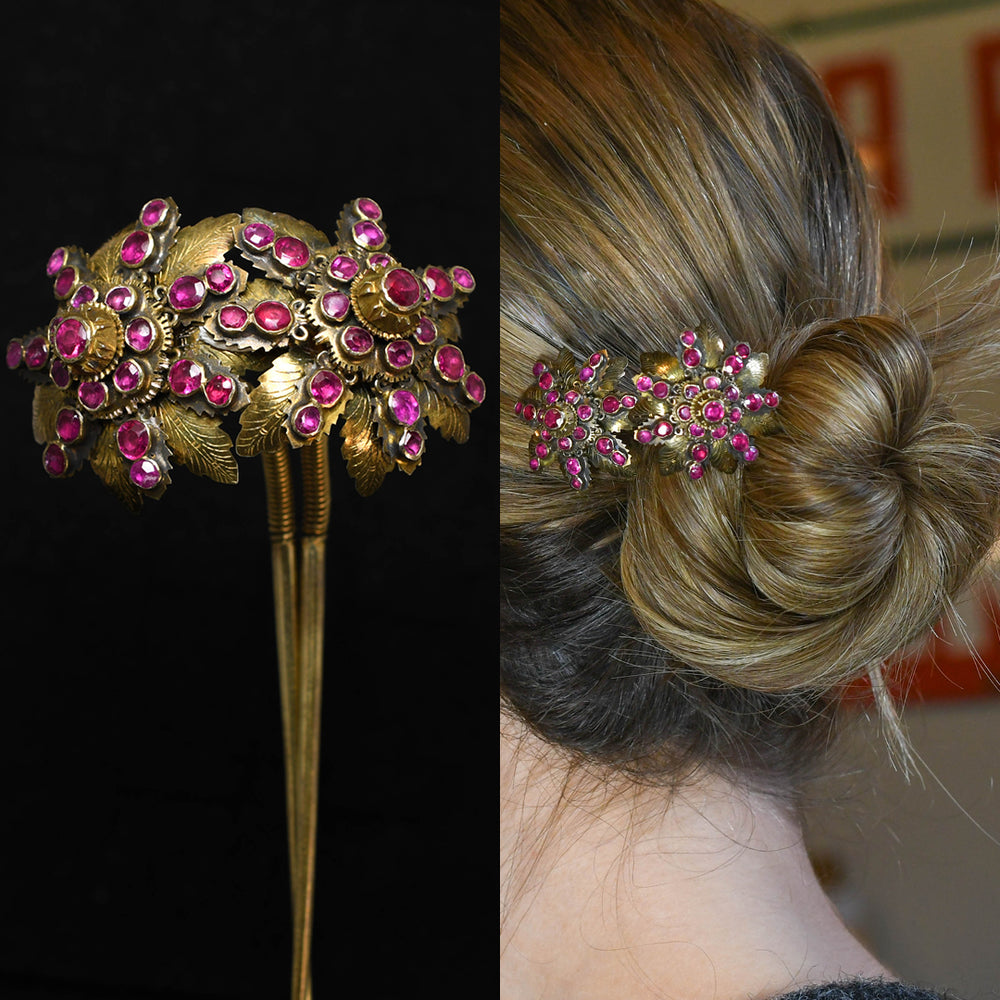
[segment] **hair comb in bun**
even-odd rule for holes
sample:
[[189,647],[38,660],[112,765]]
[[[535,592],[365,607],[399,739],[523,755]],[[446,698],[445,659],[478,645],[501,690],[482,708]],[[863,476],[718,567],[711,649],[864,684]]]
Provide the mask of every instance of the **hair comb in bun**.
[[[51,252],[46,269],[58,304],[48,325],[7,344],[6,363],[35,383],[33,423],[45,470],[55,479],[71,476],[86,464],[134,511],[165,492],[175,463],[222,483],[237,483],[237,462],[223,418],[239,418],[236,455],[262,455],[267,495],[283,725],[294,930],[292,996],[299,1000],[312,996],[309,965],[316,842],[320,705],[323,647],[326,538],[330,521],[329,438],[339,423],[346,468],[361,495],[371,495],[395,467],[411,474],[421,463],[430,426],[461,444],[469,436],[470,414],[484,399],[485,387],[456,344],[461,332],[455,315],[476,285],[464,267],[407,269],[391,255],[382,210],[370,197],[352,200],[341,211],[334,238],[290,216],[252,208],[180,227],[178,206],[168,197],[147,201],[135,219],[92,254],[68,245]],[[297,526],[290,448],[301,455],[303,496],[301,524]]]
[[515,412],[533,427],[529,448],[529,466],[533,471],[558,463],[572,488],[589,486],[592,472],[601,469],[620,475],[633,474],[632,447],[656,447],[660,473],[669,474],[684,470],[691,480],[700,480],[709,466],[729,474],[758,457],[755,437],[776,431],[779,394],[764,387],[769,356],[752,350],[745,342],[729,344],[721,337],[702,328],[682,331],[675,352],[643,353],[638,370],[629,380],[625,358],[611,358],[605,350],[594,351],[582,365],[566,350],[554,362],[538,361],[532,370],[536,380],[515,405]]

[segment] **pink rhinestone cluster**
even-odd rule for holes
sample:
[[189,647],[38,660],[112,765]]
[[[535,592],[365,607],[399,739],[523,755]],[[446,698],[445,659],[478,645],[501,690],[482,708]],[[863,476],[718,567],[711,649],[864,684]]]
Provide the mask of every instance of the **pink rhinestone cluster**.
[[644,353],[630,384],[624,381],[625,360],[608,358],[607,352],[594,352],[582,367],[566,354],[551,365],[541,361],[533,368],[536,382],[515,405],[515,412],[534,428],[529,445],[529,467],[535,471],[557,461],[573,489],[589,485],[591,468],[604,466],[612,471],[632,471],[630,447],[635,444],[656,449],[660,472],[667,474],[682,471],[692,480],[700,480],[709,466],[728,473],[759,458],[756,437],[777,430],[778,393],[763,387],[768,361],[767,354],[753,352],[747,343],[728,344],[720,337],[704,330],[686,330],[680,335],[674,353]]
[[71,246],[53,250],[45,264],[58,307],[47,327],[7,343],[6,362],[36,383],[35,434],[44,441],[43,467],[54,478],[72,474],[88,459],[101,477],[127,501],[161,494],[175,460],[222,481],[234,481],[227,454],[233,443],[220,427],[224,416],[240,413],[241,430],[235,446],[242,455],[270,449],[279,436],[298,447],[330,431],[340,418],[367,420],[360,451],[379,455],[378,462],[412,469],[425,451],[426,423],[449,431],[485,398],[485,386],[456,344],[461,332],[454,315],[476,286],[471,272],[464,267],[408,269],[391,255],[381,207],[370,198],[358,198],[343,207],[335,239],[292,217],[253,209],[181,227],[179,210],[171,198],[155,198],[143,205],[134,224],[91,255]]

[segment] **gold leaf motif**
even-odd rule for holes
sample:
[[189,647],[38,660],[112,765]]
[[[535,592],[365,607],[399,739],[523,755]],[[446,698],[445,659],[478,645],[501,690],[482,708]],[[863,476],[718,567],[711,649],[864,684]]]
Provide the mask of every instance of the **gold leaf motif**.
[[55,422],[58,411],[67,405],[66,396],[62,390],[53,385],[42,384],[35,388],[32,407],[32,424],[33,432],[36,443],[43,444],[55,438]]
[[395,465],[394,460],[385,453],[372,422],[373,409],[370,401],[363,393],[356,393],[345,409],[346,415],[341,430],[343,441],[341,451],[349,472],[360,495],[365,496],[373,494],[383,482],[385,476]]
[[284,433],[283,425],[293,398],[298,390],[298,386],[310,362],[306,356],[295,352],[290,352],[276,357],[269,369],[260,376],[258,387],[250,394],[250,403],[240,416],[241,429],[236,440],[236,452],[242,456],[249,456],[276,449]]
[[107,423],[101,430],[90,455],[90,462],[94,471],[109,489],[133,512],[139,512],[142,506],[143,494],[130,480],[128,467],[122,459],[117,447],[115,426]]
[[207,218],[179,230],[161,273],[160,282],[169,287],[176,278],[186,275],[201,275],[208,264],[220,260],[235,245],[235,232],[241,220],[237,214],[231,213],[224,216]]
[[165,401],[157,410],[170,448],[175,457],[195,473],[224,484],[231,485],[238,483],[238,466],[232,451],[232,441],[221,425],[221,418],[196,413],[182,405]]
[[275,213],[259,208],[245,208],[242,214],[243,221],[247,223],[256,222],[264,222],[281,235],[290,235],[298,238],[310,245],[314,250],[321,247],[328,247],[330,243],[329,239],[322,231],[303,221],[283,213]]
[[445,396],[438,393],[433,385],[428,384],[426,416],[429,421],[441,434],[445,438],[460,444],[467,442],[470,431],[470,419],[469,412]]

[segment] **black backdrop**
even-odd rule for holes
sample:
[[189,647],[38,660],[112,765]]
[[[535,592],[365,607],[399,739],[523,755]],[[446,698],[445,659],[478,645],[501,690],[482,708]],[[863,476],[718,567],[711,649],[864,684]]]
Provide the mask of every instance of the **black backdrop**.
[[[473,416],[472,441],[462,447],[434,436],[414,477],[392,473],[375,497],[359,499],[333,450],[335,506],[330,555],[314,975],[316,1000],[337,996],[477,995],[492,953],[495,792],[491,697],[495,646],[496,483],[495,14],[488,6],[383,1],[377,4],[26,4],[4,44],[3,342],[47,322],[55,306],[43,267],[50,249],[65,242],[93,251],[154,196],[171,195],[187,221],[253,206],[289,213],[330,232],[345,201],[366,194],[382,203],[395,255],[410,266],[463,263],[478,277],[478,288],[461,314],[464,352],[495,394]],[[291,944],[280,724],[260,462],[241,459],[241,485],[227,488],[176,469],[167,495],[133,517],[87,469],[65,482],[47,479],[30,428],[31,386],[3,373],[3,651],[0,672],[4,766],[0,820],[0,995],[7,998],[280,998],[288,995]]]

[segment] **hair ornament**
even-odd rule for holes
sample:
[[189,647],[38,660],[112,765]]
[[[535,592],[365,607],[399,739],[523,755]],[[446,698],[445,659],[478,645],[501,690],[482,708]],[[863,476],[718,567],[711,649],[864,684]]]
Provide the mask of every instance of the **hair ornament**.
[[532,370],[537,381],[515,405],[515,412],[534,427],[529,446],[529,467],[534,471],[558,462],[573,489],[589,486],[592,468],[600,468],[626,475],[634,473],[631,446],[656,448],[659,471],[666,475],[684,471],[691,480],[700,480],[709,466],[728,474],[758,458],[756,437],[777,431],[778,394],[764,386],[768,363],[768,354],[753,351],[746,342],[728,343],[721,337],[700,327],[681,332],[674,352],[647,352],[640,356],[638,372],[626,382],[626,361],[598,350],[581,367],[567,351],[551,365],[540,360]]

